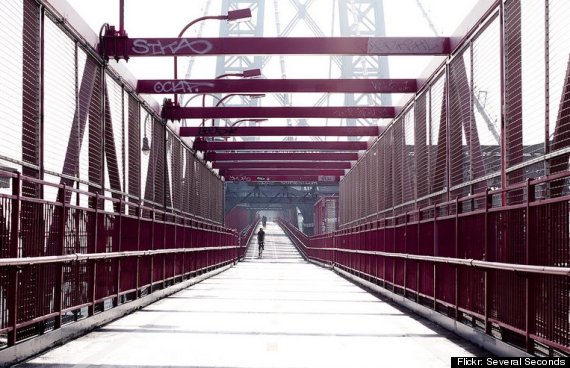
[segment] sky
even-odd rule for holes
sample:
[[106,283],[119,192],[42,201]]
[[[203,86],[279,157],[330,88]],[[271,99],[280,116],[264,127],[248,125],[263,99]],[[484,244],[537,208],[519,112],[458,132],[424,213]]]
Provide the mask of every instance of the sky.
[[[478,0],[384,0],[385,36],[449,36]],[[130,37],[175,37],[188,22],[205,14],[220,15],[222,0],[125,0],[125,28]],[[265,0],[264,36],[278,36],[278,26],[283,30],[293,21],[298,12],[294,4],[306,4],[306,10],[324,36],[340,36],[338,0]],[[340,78],[341,70],[326,56],[306,56],[274,56],[262,67],[264,78]],[[95,1],[67,0],[97,33],[103,23],[119,26],[119,0],[101,0]],[[130,59],[126,67],[139,79],[171,78],[173,74],[172,58],[152,58]],[[432,57],[388,57],[389,71],[387,77],[396,78],[416,78],[424,72]],[[195,59],[190,78],[214,78],[216,74],[216,57],[203,56]],[[203,37],[218,37],[220,29],[220,21],[211,20],[194,25],[184,35],[188,37],[197,37],[200,31]],[[312,106],[323,96],[319,94],[293,94],[291,104],[298,106]],[[305,20],[299,20],[291,32],[290,36],[310,37],[315,35]],[[328,95],[327,102],[330,106],[344,105],[344,95]],[[190,58],[179,58],[179,76],[184,76],[188,69]],[[262,106],[279,106],[279,101],[272,96],[267,96],[259,102]],[[411,95],[393,96],[393,103],[400,104],[409,99]],[[285,121],[276,119],[268,123],[280,125]],[[155,96],[158,102],[170,96]],[[227,104],[240,104],[239,99],[234,99]],[[249,26],[246,21],[238,26],[245,29]],[[195,99],[192,104],[200,105],[200,99]],[[356,25],[358,33],[364,27]],[[380,121],[375,123],[384,124],[388,121]],[[422,3],[423,11],[417,6]],[[206,103],[213,105],[215,100]]]

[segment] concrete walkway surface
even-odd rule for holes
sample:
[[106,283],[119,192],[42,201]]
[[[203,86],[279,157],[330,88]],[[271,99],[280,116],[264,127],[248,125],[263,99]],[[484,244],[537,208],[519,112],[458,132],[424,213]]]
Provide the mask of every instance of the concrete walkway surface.
[[18,366],[25,367],[251,367],[450,367],[450,356],[468,356],[485,355],[483,351],[431,323],[406,314],[330,271],[307,263],[301,258],[289,240],[275,223],[267,223],[266,248],[262,258],[258,258],[256,237],[245,261],[227,271],[173,295]]

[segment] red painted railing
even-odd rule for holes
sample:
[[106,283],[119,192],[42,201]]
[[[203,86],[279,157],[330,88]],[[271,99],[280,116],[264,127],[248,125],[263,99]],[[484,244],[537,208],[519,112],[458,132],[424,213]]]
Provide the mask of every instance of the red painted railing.
[[[11,194],[0,194],[0,335],[6,336],[8,346],[67,324],[133,300],[236,261],[240,251],[237,233],[212,222],[186,214],[169,212],[127,200],[105,197],[97,193],[86,192],[2,171],[0,175],[5,182],[11,184]],[[42,200],[26,195],[31,188],[58,192],[57,201]]]
[[[334,232],[308,238],[290,223],[280,221],[281,225],[298,248],[307,258],[337,267],[495,337],[535,354],[552,353],[556,351],[570,353],[570,303],[569,194],[547,199],[544,194],[548,188],[558,186],[570,176],[570,171],[512,186],[505,190],[494,190],[427,207],[355,226]],[[503,195],[526,198],[518,204],[506,206],[497,205]]]

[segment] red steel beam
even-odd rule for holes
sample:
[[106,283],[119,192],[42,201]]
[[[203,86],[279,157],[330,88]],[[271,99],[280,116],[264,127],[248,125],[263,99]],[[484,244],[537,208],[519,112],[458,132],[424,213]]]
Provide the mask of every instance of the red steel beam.
[[285,175],[309,175],[332,176],[341,176],[345,175],[345,170],[339,169],[304,169],[298,168],[300,169],[224,169],[220,170],[220,174],[224,176],[249,176],[253,175],[258,176]]
[[256,182],[340,182],[340,176],[299,175],[270,175],[266,176],[246,175],[232,175],[225,177],[226,182],[227,181]]
[[162,109],[162,117],[170,120],[193,119],[216,119],[249,118],[363,118],[393,118],[396,116],[394,107],[388,106],[359,106],[325,107],[215,107],[184,107],[165,105]]
[[376,56],[399,55],[448,55],[450,51],[450,38],[444,37],[290,37],[204,38],[132,38],[107,35],[102,40],[101,51],[105,57],[123,58],[136,57],[168,56],[231,55],[365,55]]
[[173,93],[180,94],[251,93],[289,93],[294,92],[317,93],[417,93],[417,83],[415,79],[219,79],[175,80],[163,79],[161,80],[138,80],[136,89],[138,93],[153,94],[169,94]]
[[250,141],[242,142],[210,142],[198,140],[194,142],[194,149],[202,151],[221,151],[260,150],[278,151],[291,150],[313,150],[352,151],[367,150],[367,142],[351,141],[335,142],[301,141],[258,141],[254,142]]
[[205,155],[205,160],[218,162],[225,161],[281,161],[290,160],[303,161],[358,161],[358,153],[339,153],[335,152],[325,153],[317,153],[309,152],[297,153],[293,152],[281,153],[229,153],[207,152]]
[[212,127],[180,127],[180,137],[203,137],[256,136],[377,136],[381,133],[381,129],[377,126],[300,126],[256,127],[221,127],[216,126]]
[[257,162],[248,161],[244,162],[214,162],[212,167],[216,169],[255,169],[259,168],[274,169],[328,169],[350,169],[351,165],[350,162],[329,161],[313,162],[287,161],[280,162],[272,161],[261,161]]

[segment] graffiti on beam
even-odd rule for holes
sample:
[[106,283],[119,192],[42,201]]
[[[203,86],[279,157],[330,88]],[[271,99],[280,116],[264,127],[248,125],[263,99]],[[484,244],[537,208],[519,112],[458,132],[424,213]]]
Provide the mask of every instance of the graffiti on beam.
[[164,43],[160,40],[156,40],[150,41],[146,39],[134,39],[132,50],[135,54],[142,55],[152,55],[156,56],[161,55],[175,55],[183,51],[186,53],[195,54],[206,54],[213,49],[212,43],[206,40],[199,39],[195,40],[182,39],[178,39],[172,42]]
[[234,175],[228,177],[229,182],[230,181],[239,182],[249,182],[251,181],[251,177],[247,176],[232,176]]
[[444,49],[443,43],[437,39],[433,40],[429,39],[410,39],[404,38],[396,40],[388,40],[380,38],[373,38],[373,37],[368,40],[367,50],[368,54],[388,54],[393,53],[397,54],[422,53],[442,53]]
[[214,126],[212,127],[199,127],[197,135],[200,136],[227,136],[236,133],[237,129],[236,127],[222,127]]
[[175,81],[159,81],[154,84],[153,89],[155,93],[193,93],[200,92],[200,88],[205,87],[214,87],[214,83],[204,82],[195,82],[185,81],[181,80],[179,81],[173,80]]
[[335,176],[318,176],[318,181],[323,182],[334,182],[336,180]]

